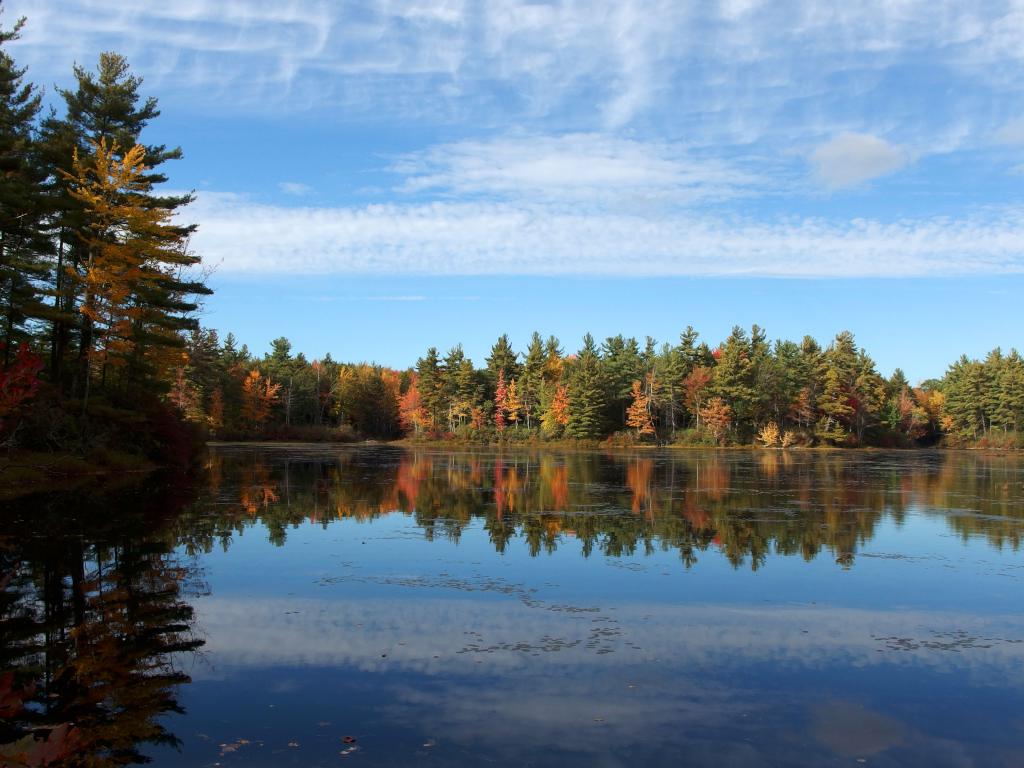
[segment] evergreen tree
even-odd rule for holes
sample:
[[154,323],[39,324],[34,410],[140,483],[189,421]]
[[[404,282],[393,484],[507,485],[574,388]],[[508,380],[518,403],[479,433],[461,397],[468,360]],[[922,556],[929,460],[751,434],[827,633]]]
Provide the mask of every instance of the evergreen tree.
[[654,373],[661,385],[661,396],[655,406],[661,425],[669,429],[673,437],[683,408],[684,391],[682,383],[689,372],[686,368],[686,359],[681,348],[665,343],[654,361]]
[[[139,145],[118,159],[116,150],[100,140],[85,163],[76,154],[72,174],[68,174],[71,196],[81,204],[90,221],[89,231],[81,236],[87,252],[82,271],[73,277],[81,296],[83,379],[87,394],[94,348],[100,353],[97,361],[102,383],[107,384],[108,366],[121,371],[120,382],[136,387],[147,381],[152,389],[179,360],[186,343],[180,332],[198,325],[188,314],[197,307],[177,297],[175,272],[199,261],[185,250],[182,231],[170,223],[170,210],[145,206],[143,198],[135,193],[143,186],[143,148]],[[177,349],[178,353],[169,357],[165,351]]]
[[[78,302],[84,298],[92,229],[96,223],[82,200],[73,192],[76,164],[88,166],[100,146],[117,162],[123,162],[129,152],[136,152],[142,130],[159,114],[156,98],[140,99],[141,78],[131,74],[126,59],[114,53],[102,53],[95,75],[78,65],[74,70],[76,89],[57,89],[67,108],[64,119],[53,113],[42,122],[41,153],[55,170],[54,201],[60,213],[54,223],[58,233],[58,273],[73,276],[57,287],[53,355],[58,377],[68,342],[68,326],[78,321],[79,388],[85,385],[88,355],[93,345],[92,325],[87,313],[77,313]],[[155,169],[167,160],[181,158],[181,149],[157,145],[142,145],[139,171],[122,204],[164,213],[162,234],[165,255],[176,251],[179,260],[144,265],[151,277],[135,286],[130,299],[135,311],[130,326],[133,347],[141,353],[129,360],[131,380],[150,380],[157,374],[152,359],[183,348],[182,332],[197,327],[190,314],[198,307],[190,298],[210,292],[187,268],[200,261],[186,252],[185,243],[195,226],[172,223],[172,214],[193,199],[191,194],[164,197],[154,193],[154,187],[166,181],[166,176]]]
[[632,383],[644,375],[644,365],[641,359],[639,346],[635,338],[626,339],[622,335],[606,338],[602,348],[602,366],[608,407],[605,419],[609,424],[624,424],[626,419],[626,411],[631,401]]
[[490,356],[486,358],[487,370],[493,392],[497,384],[499,374],[504,374],[506,382],[521,375],[517,359],[517,353],[512,349],[507,334],[502,334],[493,346]]
[[427,418],[428,426],[432,429],[436,429],[446,422],[446,409],[443,374],[440,360],[436,347],[430,347],[425,357],[418,360],[416,366],[418,381],[419,398]]
[[853,408],[849,405],[850,395],[848,388],[842,383],[838,369],[830,367],[826,371],[823,391],[817,403],[822,415],[816,427],[816,433],[819,439],[832,444],[837,445],[844,443],[847,439],[850,433],[849,425],[853,416]]
[[543,342],[539,333],[534,332],[525,357],[521,378],[520,394],[524,417],[527,428],[531,428],[536,420],[535,416],[539,416],[543,392],[546,356]]
[[750,425],[757,412],[757,401],[758,393],[755,387],[755,371],[752,359],[752,349],[751,342],[746,333],[741,327],[736,326],[723,344],[719,347],[711,390],[711,394],[720,398],[729,407],[733,426],[737,422]]
[[10,30],[0,29],[0,331],[3,348],[0,354],[4,367],[10,363],[15,343],[29,338],[27,323],[48,315],[43,299],[43,291],[50,274],[49,256],[50,246],[44,220],[45,210],[42,183],[45,177],[37,157],[33,140],[34,123],[40,108],[40,95],[34,86],[24,81],[25,69],[18,68],[3,46],[17,39],[25,22],[22,17]]
[[605,411],[605,383],[602,372],[601,363],[593,337],[589,333],[584,336],[584,344],[577,358],[573,363],[569,373],[567,390],[569,405],[569,417],[565,432],[571,437],[578,439],[596,439],[604,433],[603,415]]

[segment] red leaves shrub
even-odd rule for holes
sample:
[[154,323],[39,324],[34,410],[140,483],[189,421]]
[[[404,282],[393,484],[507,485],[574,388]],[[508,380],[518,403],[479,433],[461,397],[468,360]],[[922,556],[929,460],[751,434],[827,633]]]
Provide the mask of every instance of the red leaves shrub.
[[[38,376],[43,367],[43,361],[41,357],[32,352],[30,348],[24,345],[20,345],[13,361],[8,367],[0,372],[0,430],[3,430],[3,420],[21,404],[36,394],[40,384]],[[0,352],[7,348],[0,342]]]

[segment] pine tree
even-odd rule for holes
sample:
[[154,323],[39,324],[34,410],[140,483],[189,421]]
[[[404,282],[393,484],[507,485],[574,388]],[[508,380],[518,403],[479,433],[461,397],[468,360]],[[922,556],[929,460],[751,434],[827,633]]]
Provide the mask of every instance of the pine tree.
[[838,445],[846,441],[850,433],[850,423],[853,417],[854,410],[850,403],[850,393],[848,388],[841,382],[839,369],[829,367],[825,375],[825,383],[823,392],[818,401],[818,406],[822,415],[816,427],[816,435],[823,441]]
[[566,431],[569,436],[578,439],[597,439],[604,431],[603,415],[605,410],[605,385],[601,368],[601,363],[593,337],[588,333],[584,338],[584,345],[577,358],[573,363],[569,375],[567,388],[570,413]]
[[444,384],[439,356],[436,347],[430,347],[425,357],[418,360],[416,366],[419,396],[427,421],[427,426],[431,429],[436,429],[444,423],[446,409],[444,391]]
[[757,412],[757,401],[758,395],[755,385],[755,369],[752,360],[752,348],[750,339],[742,328],[735,326],[728,338],[720,347],[711,387],[712,394],[722,399],[730,408],[734,419],[733,423],[751,423]]
[[44,219],[45,209],[42,184],[46,175],[37,159],[33,138],[34,123],[40,108],[41,98],[36,88],[24,81],[25,68],[18,68],[2,46],[17,39],[25,22],[22,17],[11,30],[0,29],[0,332],[2,336],[2,364],[10,364],[15,344],[28,338],[27,322],[49,316],[43,301],[43,292],[50,275],[49,255],[50,247]]
[[662,396],[658,404],[658,410],[661,415],[661,424],[669,429],[674,437],[678,424],[679,417],[683,410],[683,388],[682,383],[688,372],[685,359],[680,347],[675,347],[665,342],[656,360],[654,369],[656,376],[662,384]]
[[506,382],[520,375],[520,370],[517,360],[517,353],[512,349],[507,334],[502,334],[495,343],[492,348],[490,356],[486,358],[487,370],[492,388],[496,388],[499,374],[503,374]]
[[85,160],[75,156],[72,174],[68,174],[71,196],[81,204],[90,221],[89,231],[81,235],[87,254],[81,270],[72,277],[82,298],[80,310],[82,315],[81,352],[86,362],[84,391],[88,392],[89,370],[94,350],[98,352],[97,362],[105,383],[108,366],[132,369],[124,379],[138,386],[144,372],[163,374],[172,367],[178,355],[169,358],[160,354],[168,349],[184,349],[185,341],[178,333],[197,324],[186,314],[195,309],[195,305],[179,300],[157,304],[150,299],[159,294],[169,296],[169,285],[176,282],[174,271],[198,263],[198,258],[186,252],[181,231],[169,222],[172,214],[168,209],[148,207],[136,192],[144,188],[144,148],[138,144],[120,158],[116,148],[101,140]]
[[601,362],[608,406],[605,419],[608,424],[624,424],[626,419],[626,411],[631,400],[632,382],[644,376],[644,367],[640,354],[639,346],[635,338],[627,339],[620,335],[606,339],[603,345]]
[[523,412],[527,428],[532,428],[534,418],[539,412],[543,392],[546,357],[543,342],[539,333],[534,332],[525,357],[520,383]]
[[[64,119],[52,113],[42,122],[40,146],[43,158],[53,170],[53,204],[59,213],[54,220],[57,238],[59,284],[55,286],[53,353],[55,376],[60,378],[72,326],[78,323],[78,388],[86,384],[87,358],[93,346],[87,313],[78,312],[89,261],[89,239],[94,223],[82,200],[74,194],[75,165],[90,165],[88,158],[101,145],[114,154],[113,160],[123,162],[127,153],[134,150],[146,125],[160,114],[155,98],[140,99],[141,78],[131,74],[125,58],[113,53],[102,53],[95,75],[78,65],[74,70],[76,89],[57,89],[67,108]],[[186,268],[199,262],[180,246],[180,261],[160,271],[159,278],[143,281],[131,299],[136,311],[131,326],[134,347],[140,354],[129,360],[131,380],[150,380],[160,375],[168,356],[174,357],[183,345],[181,333],[196,327],[189,315],[197,308],[190,297],[208,294],[210,290]],[[158,196],[153,189],[168,179],[156,169],[167,160],[181,158],[181,149],[145,144],[141,152],[144,163],[128,195],[138,208],[166,212],[164,237],[182,247],[196,227],[176,224],[171,215],[193,199],[192,195]]]

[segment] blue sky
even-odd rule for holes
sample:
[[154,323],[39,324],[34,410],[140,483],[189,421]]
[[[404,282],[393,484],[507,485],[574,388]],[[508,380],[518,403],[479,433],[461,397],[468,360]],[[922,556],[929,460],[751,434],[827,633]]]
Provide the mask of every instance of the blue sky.
[[203,321],[261,350],[281,333],[307,354],[408,365],[431,344],[444,348],[460,341],[479,362],[498,333],[508,331],[520,348],[535,328],[574,349],[586,329],[600,337],[619,332],[671,341],[690,323],[714,344],[735,324],[761,323],[772,336],[827,338],[848,327],[888,373],[901,364],[912,379],[938,375],[957,355],[1022,344],[1024,279],[1024,9],[1019,2],[662,2],[655,0],[566,1],[366,0],[359,2],[183,0],[171,3],[64,0],[44,4],[5,0],[4,25],[25,14],[29,24],[11,52],[48,91],[70,84],[73,62],[92,67],[103,49],[124,53],[164,111],[144,138],[183,146],[186,157],[169,169],[173,187],[199,193],[186,216],[201,225],[192,245],[215,271]]

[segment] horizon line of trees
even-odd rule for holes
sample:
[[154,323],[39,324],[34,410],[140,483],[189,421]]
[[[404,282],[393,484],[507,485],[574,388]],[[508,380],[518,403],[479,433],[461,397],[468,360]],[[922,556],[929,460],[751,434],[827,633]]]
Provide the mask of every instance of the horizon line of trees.
[[525,352],[514,351],[507,335],[500,336],[480,368],[457,345],[442,356],[433,346],[409,369],[399,370],[367,363],[344,363],[292,354],[290,341],[278,337],[263,357],[255,356],[230,333],[222,344],[215,331],[195,331],[189,341],[186,362],[179,366],[170,398],[190,420],[204,424],[218,437],[303,437],[314,427],[325,438],[349,437],[451,439],[476,441],[597,440],[723,445],[925,446],[938,444],[1016,447],[1024,430],[1024,361],[1015,349],[1006,355],[996,348],[981,361],[960,357],[943,376],[912,387],[900,369],[885,379],[849,331],[840,332],[826,348],[807,335],[800,341],[768,341],[765,331],[756,324],[749,332],[737,326],[725,340],[712,348],[689,326],[675,345],[614,335],[599,345],[589,333],[576,353],[566,353],[558,339],[534,333]]

